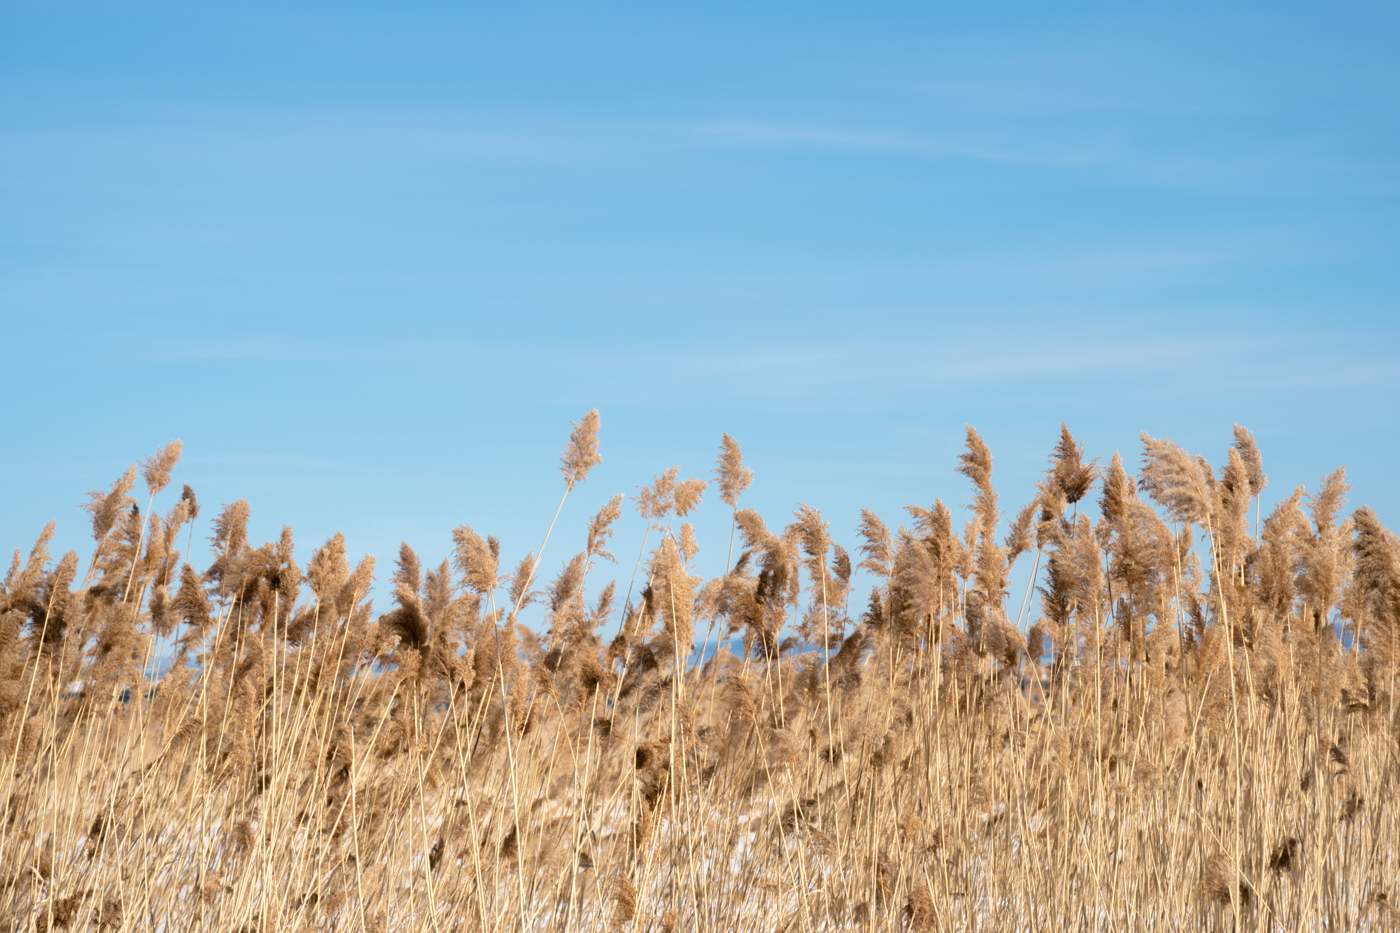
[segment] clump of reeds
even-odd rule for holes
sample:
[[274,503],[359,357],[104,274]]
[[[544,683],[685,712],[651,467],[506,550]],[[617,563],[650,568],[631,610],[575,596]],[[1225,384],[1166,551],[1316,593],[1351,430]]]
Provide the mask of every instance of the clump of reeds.
[[[512,556],[465,524],[452,533],[452,559],[430,568],[404,543],[386,580],[387,610],[373,608],[374,559],[352,566],[341,534],[298,561],[290,529],[260,547],[248,539],[249,503],[226,504],[212,522],[206,570],[186,555],[200,507],[190,487],[164,512],[155,510],[180,458],[176,441],[89,497],[94,549],[80,580],[78,555],[51,556],[52,524],[11,562],[0,596],[0,929],[525,930],[1382,929],[1393,923],[1397,817],[1392,762],[1400,727],[1400,542],[1367,507],[1346,516],[1343,471],[1262,511],[1263,459],[1252,435],[1238,426],[1221,467],[1147,435],[1136,476],[1118,453],[1101,467],[1062,425],[1043,479],[1006,523],[987,444],[971,427],[955,470],[970,482],[968,518],[960,530],[948,505],[909,506],[907,528],[863,512],[854,560],[817,509],[802,504],[784,526],[739,505],[754,476],[726,434],[714,476],[733,528],[722,576],[700,576],[691,524],[708,485],[669,469],[637,492],[644,541],[619,605],[619,580],[599,580],[624,503],[616,496],[588,519],[585,550],[564,560],[547,555],[553,522],[535,552]],[[600,460],[596,411],[577,423],[561,461],[564,502]],[[1008,592],[1015,562],[1031,562],[1026,593]]]

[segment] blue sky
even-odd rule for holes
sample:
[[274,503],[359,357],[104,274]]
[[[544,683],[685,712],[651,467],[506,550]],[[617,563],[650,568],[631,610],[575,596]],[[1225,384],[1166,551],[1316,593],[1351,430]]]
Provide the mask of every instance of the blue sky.
[[[1362,502],[1400,526],[1400,323],[1400,8],[1390,5],[699,4],[303,5],[8,3],[0,7],[0,378],[8,425],[0,455],[0,547],[27,547],[48,518],[59,519],[59,545],[86,551],[82,496],[173,437],[187,445],[177,480],[194,486],[209,518],[221,502],[249,498],[257,541],[293,526],[303,555],[337,530],[387,568],[401,538],[436,561],[460,522],[501,538],[511,561],[538,545],[561,490],[555,464],[572,419],[599,407],[604,461],[567,507],[544,563],[550,573],[581,545],[586,514],[675,463],[688,475],[708,475],[722,430],[736,436],[758,477],[745,501],[778,525],[803,501],[821,509],[847,547],[863,505],[896,524],[904,504],[968,498],[953,468],[967,422],[988,438],[1007,511],[1027,500],[1063,419],[1094,455],[1138,461],[1138,431],[1167,436],[1220,464],[1235,421],[1255,430],[1271,477],[1264,505],[1344,464]],[[713,492],[697,519],[705,572],[722,570],[728,516]],[[617,554],[636,554],[641,520],[619,526]]]

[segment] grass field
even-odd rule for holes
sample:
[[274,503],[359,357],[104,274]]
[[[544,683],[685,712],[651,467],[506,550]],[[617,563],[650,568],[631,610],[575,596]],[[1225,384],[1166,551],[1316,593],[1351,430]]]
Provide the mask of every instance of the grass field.
[[[607,550],[621,496],[590,520],[587,546],[553,581],[536,580],[533,556],[504,565],[495,540],[460,526],[452,560],[426,570],[405,545],[387,582],[393,608],[371,611],[372,558],[350,567],[339,535],[297,564],[290,534],[256,548],[246,539],[247,503],[223,507],[203,573],[178,552],[200,507],[189,488],[166,510],[178,441],[90,497],[95,547],[82,580],[76,554],[51,559],[47,534],[11,567],[0,598],[0,929],[85,930],[1369,930],[1395,926],[1397,674],[1400,670],[1400,543],[1366,508],[1346,516],[1343,471],[1259,514],[1265,478],[1253,438],[1242,428],[1220,468],[1144,434],[1140,469],[1087,460],[1066,429],[1030,506],[1003,521],[987,448],[972,428],[957,469],[971,485],[971,519],[960,533],[945,505],[911,509],[896,531],[867,511],[850,555],[810,507],[772,529],[740,500],[750,477],[726,435],[712,485],[663,473],[631,502],[650,527],[631,594]],[[692,573],[695,542],[686,518],[708,491],[735,513],[729,572],[711,580]],[[596,411],[577,423],[561,461],[565,497],[598,461]],[[1037,591],[1008,593],[1011,564],[1030,562]],[[869,595],[849,593],[855,571],[876,581]],[[534,633],[518,617],[532,603],[544,621]],[[174,658],[154,675],[161,645]]]

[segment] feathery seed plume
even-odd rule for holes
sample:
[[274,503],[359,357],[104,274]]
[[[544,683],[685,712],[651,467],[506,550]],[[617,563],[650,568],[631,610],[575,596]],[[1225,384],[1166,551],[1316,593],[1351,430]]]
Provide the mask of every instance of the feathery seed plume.
[[574,423],[568,447],[561,457],[561,470],[565,476],[566,490],[572,490],[576,483],[584,481],[591,468],[602,462],[602,458],[598,453],[597,433],[600,425],[600,418],[597,409],[591,409],[579,423]]
[[100,490],[95,490],[88,493],[89,502],[81,506],[92,515],[92,528],[94,541],[102,541],[115,524],[122,513],[134,503],[128,493],[134,488],[136,467],[132,466],[114,482],[110,491],[105,493]]
[[615,601],[616,582],[610,580],[599,595],[592,613],[592,624],[596,627],[606,622],[609,617]]
[[662,540],[653,555],[650,572],[653,595],[653,610],[662,620],[666,631],[673,636],[674,643],[682,653],[688,651],[691,644],[694,595],[699,578],[689,576],[674,538],[667,535]]
[[1055,527],[1063,520],[1064,511],[1069,505],[1060,486],[1047,478],[1037,485],[1037,498],[1040,508],[1036,529],[1036,547],[1043,550],[1049,543]]
[[1262,459],[1252,432],[1236,423],[1233,427],[1234,435],[1234,448],[1238,451],[1246,469],[1252,497],[1256,497],[1267,487],[1267,475],[1263,472]]
[[201,632],[212,623],[212,610],[198,574],[187,562],[182,568],[180,586],[172,603],[172,608],[178,620],[194,631]]
[[1032,500],[1019,511],[1016,518],[1008,532],[1004,542],[1007,553],[1007,564],[1013,564],[1020,555],[1030,550],[1033,540],[1032,527],[1039,505],[1038,500]]
[[314,551],[308,566],[306,575],[313,592],[318,600],[332,607],[336,599],[349,576],[349,566],[345,550],[343,534],[338,532],[320,548]]
[[181,496],[181,501],[187,503],[187,515],[189,519],[196,519],[199,515],[199,505],[194,491],[188,484],[184,484]]
[[1166,439],[1153,439],[1144,432],[1140,435],[1144,449],[1144,461],[1139,482],[1152,498],[1165,508],[1175,520],[1205,526],[1212,517],[1213,478],[1207,464],[1203,469],[1202,461],[1191,457],[1177,445]]
[[56,521],[50,520],[45,526],[32,548],[25,562],[23,571],[16,575],[13,570],[7,581],[7,587],[16,603],[32,599],[32,591],[39,585],[50,556],[49,548],[56,530]]
[[1096,460],[1083,462],[1083,444],[1075,442],[1066,425],[1062,422],[1060,438],[1051,457],[1050,477],[1055,486],[1061,491],[1066,501],[1072,505],[1078,502],[1088,493],[1099,474]]
[[618,875],[613,887],[614,915],[612,925],[614,931],[620,930],[633,920],[635,916],[637,891],[631,881],[624,875]]
[[828,524],[823,521],[819,511],[803,503],[795,513],[797,520],[793,526],[804,555],[803,563],[809,574],[809,578],[819,587],[825,576],[826,557],[832,544],[828,531]]
[[347,614],[351,607],[352,602],[364,598],[368,593],[373,583],[374,575],[375,559],[373,555],[366,555],[357,565],[342,590],[344,600],[340,605],[340,611]]
[[152,497],[162,491],[169,484],[171,472],[178,462],[182,451],[182,441],[174,440],[158,450],[154,455],[145,459],[142,466],[142,476]]
[[1000,517],[997,502],[997,495],[991,482],[993,459],[990,450],[975,429],[969,425],[967,429],[966,449],[960,456],[956,471],[972,480],[976,489],[971,508],[977,516],[979,524],[978,536],[985,541],[991,541]]
[[1345,495],[1352,487],[1345,481],[1346,467],[1341,467],[1326,476],[1318,493],[1307,496],[1313,517],[1314,526],[1319,534],[1333,525],[1346,500]]
[[559,613],[567,607],[580,592],[587,566],[587,553],[578,553],[561,570],[559,574],[549,586],[546,593],[551,613]]
[[1394,533],[1384,527],[1373,510],[1364,506],[1355,512],[1352,519],[1355,535],[1352,547],[1355,563],[1350,598],[1350,614],[1365,625],[1367,647],[1374,651],[1376,658],[1375,669],[1386,672],[1372,688],[1391,693],[1389,680],[1400,660],[1400,541]]
[[622,494],[616,494],[609,501],[589,522],[586,552],[590,559],[601,558],[616,563],[616,558],[605,547],[613,533],[611,525],[621,516]]
[[1132,478],[1128,476],[1123,464],[1121,455],[1115,451],[1108,470],[1104,478],[1103,493],[1100,499],[1100,510],[1103,520],[1111,525],[1122,522],[1127,516],[1130,503],[1136,500],[1136,487]]
[[534,553],[527,553],[521,560],[512,574],[504,581],[507,585],[510,603],[517,611],[535,600],[540,594],[536,591],[532,591],[528,589],[533,579],[536,568]]
[[210,541],[217,556],[215,562],[206,573],[206,578],[218,584],[222,593],[225,582],[248,547],[247,524],[250,514],[250,507],[247,501],[240,499],[231,504],[225,505],[219,516],[213,522],[213,533],[210,537]]
[[721,450],[714,472],[720,487],[721,500],[736,510],[739,496],[752,483],[753,471],[743,466],[739,444],[725,432],[722,436]]
[[675,514],[679,517],[685,517],[699,505],[702,495],[708,484],[702,480],[691,478],[680,483],[675,487],[674,498],[674,504]]
[[684,562],[688,565],[698,551],[699,546],[695,539],[692,525],[688,522],[682,524],[679,545],[684,558]]
[[893,545],[891,535],[885,523],[876,515],[868,509],[862,509],[862,519],[857,532],[865,542],[856,549],[864,556],[858,568],[888,578],[891,573],[891,564],[893,557]]
[[494,539],[485,540],[467,525],[460,525],[452,532],[455,545],[453,561],[461,576],[464,587],[484,598],[498,586],[499,558],[499,546],[494,544]]
[[654,477],[653,482],[650,486],[638,487],[638,494],[635,498],[638,514],[651,521],[657,521],[669,513],[674,506],[675,493],[678,480],[679,466],[673,466],[662,474]]

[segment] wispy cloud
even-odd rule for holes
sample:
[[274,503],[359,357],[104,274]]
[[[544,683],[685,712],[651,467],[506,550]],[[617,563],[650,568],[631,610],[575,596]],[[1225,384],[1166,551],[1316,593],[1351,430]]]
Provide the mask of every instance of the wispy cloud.
[[1055,385],[1065,389],[1092,383],[1098,392],[1140,392],[1156,383],[1190,394],[1230,389],[1389,386],[1400,384],[1400,357],[1383,352],[1364,358],[1304,334],[1276,337],[1219,333],[1179,336],[1151,334],[1113,338],[1034,336],[1028,339],[965,332],[945,340],[855,339],[820,341],[798,339],[780,348],[632,346],[612,352],[577,346],[401,343],[385,350],[388,357],[402,362],[417,359],[437,365],[471,363],[479,373],[532,380],[552,395],[560,388],[613,402],[637,405],[748,401],[758,404],[885,407],[931,392],[984,391],[987,387],[1024,393]]
[[939,113],[883,122],[836,117],[826,121],[791,119],[781,114],[729,113],[703,118],[519,115],[445,107],[355,107],[285,108],[232,106],[221,109],[153,108],[114,120],[90,119],[74,124],[17,120],[0,129],[0,188],[32,185],[48,177],[54,165],[83,166],[100,152],[105,165],[174,165],[176,179],[193,171],[206,183],[212,174],[295,176],[314,171],[320,183],[342,171],[406,171],[447,164],[517,166],[531,171],[574,170],[613,172],[644,166],[649,172],[667,166],[670,158],[706,153],[799,150],[889,159],[982,163],[1005,168],[1091,172],[1097,182],[1212,191],[1296,193],[1320,186],[1392,195],[1395,190],[1395,160],[1370,158],[1343,151],[1329,138],[1306,138],[1257,127],[1241,140],[1213,116],[1190,132],[1168,132],[1148,118],[1141,122],[1114,114],[1076,120]]
[[[1294,330],[1285,335],[1203,330],[1184,333],[1162,330],[1113,335],[1109,321],[1095,325],[1107,335],[1094,335],[1068,319],[1061,334],[1055,320],[1021,320],[1019,335],[999,325],[971,320],[949,326],[945,337],[861,337],[848,334],[825,339],[798,336],[785,341],[754,339],[723,346],[710,337],[689,346],[632,338],[608,343],[541,339],[342,339],[330,334],[321,341],[166,337],[138,342],[152,360],[178,365],[252,365],[406,369],[425,385],[463,370],[493,381],[503,391],[527,382],[550,394],[560,387],[626,403],[754,399],[778,402],[843,399],[860,404],[884,404],[906,393],[996,386],[1077,385],[1140,387],[1158,381],[1212,392],[1228,387],[1335,388],[1400,386],[1400,356],[1386,344],[1363,351],[1322,334]],[[121,338],[72,347],[74,358],[120,356]],[[1222,320],[1231,318],[1231,309],[1221,309]]]
[[865,130],[757,120],[722,120],[697,123],[690,129],[698,138],[729,146],[768,147],[785,146],[852,150],[897,156],[984,161],[1009,165],[1060,166],[1087,165],[1103,161],[1109,155],[1101,148],[1079,144],[1057,146],[1041,143],[1029,146],[994,145],[990,140],[979,140],[969,133],[951,134],[943,138],[914,135],[893,131]]

